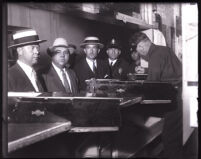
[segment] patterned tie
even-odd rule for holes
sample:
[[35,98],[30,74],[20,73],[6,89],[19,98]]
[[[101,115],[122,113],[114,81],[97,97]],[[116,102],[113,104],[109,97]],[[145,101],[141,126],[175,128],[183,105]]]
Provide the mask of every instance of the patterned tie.
[[95,75],[96,73],[96,68],[95,61],[93,61],[93,71]]
[[67,93],[71,93],[71,91],[68,80],[67,79],[66,75],[63,69],[61,69],[63,81],[64,81],[64,86]]
[[37,74],[35,70],[33,70],[33,74],[36,82],[36,84],[38,88],[39,92],[43,92],[43,89],[41,83],[39,82]]

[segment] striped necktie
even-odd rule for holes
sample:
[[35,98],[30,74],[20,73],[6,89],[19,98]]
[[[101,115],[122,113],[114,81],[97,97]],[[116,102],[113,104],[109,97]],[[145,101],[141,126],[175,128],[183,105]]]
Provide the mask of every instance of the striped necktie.
[[65,90],[67,93],[71,93],[71,91],[68,80],[67,79],[66,75],[63,69],[61,69],[62,76],[64,84]]
[[95,75],[96,73],[97,69],[96,71],[97,67],[96,69],[95,61],[93,61],[93,71]]
[[38,88],[39,92],[43,92],[43,88],[41,84],[38,79],[38,76],[35,70],[33,70],[33,74],[36,82],[36,84]]

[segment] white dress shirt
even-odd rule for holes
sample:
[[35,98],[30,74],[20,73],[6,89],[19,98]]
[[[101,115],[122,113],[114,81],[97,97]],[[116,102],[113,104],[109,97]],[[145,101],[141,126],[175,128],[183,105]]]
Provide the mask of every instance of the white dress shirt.
[[111,62],[113,67],[116,62],[117,60],[118,59],[112,60],[109,58],[108,57],[110,67],[111,66]]
[[[86,59],[86,60],[91,70],[94,72],[93,67],[93,61],[87,58]],[[98,61],[94,60],[95,64],[96,69],[97,67],[97,62]]]
[[[64,87],[64,80],[63,82],[62,72],[60,68],[58,67],[52,62],[52,64],[57,73],[59,77],[62,82],[62,83]],[[70,88],[70,89],[72,93],[71,82],[69,76],[65,68],[63,68],[63,70],[66,75]]]
[[30,66],[24,63],[19,60],[17,60],[17,62],[19,65],[23,70],[31,82],[36,92],[39,92],[38,86],[37,86],[35,77],[34,73],[35,75],[35,70]]

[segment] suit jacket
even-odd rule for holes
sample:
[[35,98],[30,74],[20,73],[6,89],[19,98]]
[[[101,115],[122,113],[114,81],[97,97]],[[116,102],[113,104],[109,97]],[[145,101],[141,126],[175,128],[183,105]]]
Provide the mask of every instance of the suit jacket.
[[[51,65],[46,72],[43,73],[43,76],[48,93],[49,92],[65,92],[65,88],[62,83],[62,82],[53,66]],[[78,81],[76,76],[73,70],[69,69],[66,69],[70,79],[71,83],[72,94],[75,95],[78,93],[78,84],[77,86]]]
[[82,59],[75,65],[74,69],[79,81],[80,90],[86,90],[86,86],[87,86],[85,82],[85,80],[93,78],[102,79],[106,77],[107,74],[109,77],[109,70],[108,65],[105,63],[106,62],[99,59],[97,59],[97,65],[96,74],[91,70],[89,65],[88,64],[86,60],[86,58],[84,58]]
[[149,63],[148,71],[148,75],[147,79],[149,80],[160,81],[175,81],[181,82],[182,74],[182,67],[181,63],[177,57],[168,47],[156,45],[152,44],[149,50],[146,58]]
[[[10,69],[9,67],[8,74],[8,91],[18,92],[22,92],[35,91],[35,90],[30,80],[27,76],[23,70],[19,65],[19,64],[15,63],[17,64],[13,65]],[[44,83],[43,79],[40,75],[40,74],[37,73],[38,77],[38,82],[39,80],[38,84],[40,85],[39,91],[43,92],[44,91],[45,91]]]
[[107,58],[107,63],[110,69],[110,78],[125,80],[127,79],[128,69],[129,69],[129,65],[124,59],[120,58],[119,58],[113,66],[109,66],[109,61]]

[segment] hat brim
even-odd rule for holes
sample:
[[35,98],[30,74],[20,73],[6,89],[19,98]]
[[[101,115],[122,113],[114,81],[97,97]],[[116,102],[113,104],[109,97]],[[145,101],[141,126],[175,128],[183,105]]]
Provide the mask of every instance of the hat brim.
[[99,43],[83,43],[79,45],[81,46],[79,47],[83,48],[87,45],[98,45],[99,48],[103,48],[105,46],[103,44]]
[[37,44],[42,43],[48,41],[46,40],[38,40],[36,41],[32,41],[18,44],[15,44],[8,47],[9,48],[15,48],[21,46],[32,44]]
[[56,45],[58,46],[53,46],[48,48],[47,51],[48,55],[51,56],[52,56],[52,53],[55,48],[59,47],[70,48],[70,46],[62,45]]
[[116,48],[121,49],[122,47],[118,45],[109,45],[105,48],[109,49],[107,48]]

